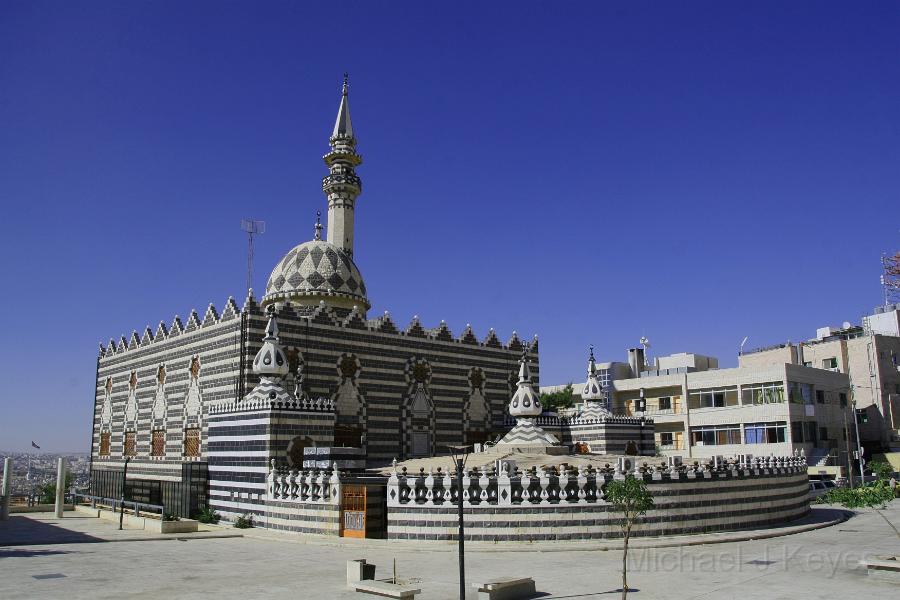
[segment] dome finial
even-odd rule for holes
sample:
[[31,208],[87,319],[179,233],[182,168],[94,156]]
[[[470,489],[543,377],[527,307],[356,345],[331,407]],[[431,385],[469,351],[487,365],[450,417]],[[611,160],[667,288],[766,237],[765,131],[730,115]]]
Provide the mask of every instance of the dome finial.
[[289,373],[289,364],[279,340],[276,312],[275,306],[271,304],[265,308],[268,320],[262,346],[256,355],[253,364],[253,372],[259,375],[269,377],[283,377]]
[[321,216],[321,211],[316,211],[316,215],[317,215],[316,219],[315,230],[314,240],[321,240],[321,233],[322,227],[320,218]]
[[531,381],[531,375],[528,363],[528,346],[523,344],[522,353],[520,360],[519,379],[518,384],[526,383],[530,385]]
[[349,76],[348,72],[344,72],[343,79],[342,95],[346,96],[348,95],[349,83],[348,85]]

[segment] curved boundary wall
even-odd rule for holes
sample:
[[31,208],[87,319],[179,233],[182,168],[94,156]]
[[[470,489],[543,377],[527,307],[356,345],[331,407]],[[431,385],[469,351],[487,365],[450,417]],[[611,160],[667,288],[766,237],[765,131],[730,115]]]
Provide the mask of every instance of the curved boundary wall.
[[[643,475],[656,506],[637,520],[632,536],[658,536],[714,532],[771,526],[804,517],[810,511],[807,469],[801,466],[699,473],[694,476],[684,473]],[[589,540],[621,537],[621,514],[601,498],[592,502],[524,502],[506,506],[486,503],[464,507],[466,540],[488,542],[558,540]],[[388,539],[457,540],[457,507],[449,501],[438,505],[410,500],[405,504],[388,506]],[[614,476],[597,474],[600,486]]]

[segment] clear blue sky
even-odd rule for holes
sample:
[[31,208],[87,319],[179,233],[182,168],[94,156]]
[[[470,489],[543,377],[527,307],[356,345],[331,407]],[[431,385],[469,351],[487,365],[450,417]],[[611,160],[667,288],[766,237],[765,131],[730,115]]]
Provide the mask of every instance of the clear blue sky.
[[343,71],[351,72],[351,110],[365,162],[358,171],[365,185],[358,204],[356,254],[376,315],[387,308],[401,324],[417,313],[428,326],[445,319],[456,334],[469,322],[481,337],[493,326],[505,340],[513,330],[540,335],[542,382],[559,383],[581,378],[589,343],[603,360],[625,359],[625,349],[647,334],[656,353],[687,351],[716,355],[730,367],[744,335],[750,347],[811,337],[818,326],[854,321],[880,302],[879,255],[900,245],[900,2],[610,2],[560,3],[44,2],[7,0],[0,5],[0,197],[3,207],[0,373],[3,385],[0,448],[22,449],[33,439],[49,450],[87,450],[97,343],[244,294],[246,242],[238,227],[241,217],[265,219],[269,229],[257,244],[255,287],[261,289],[271,268],[291,246],[312,236],[315,210],[325,208],[320,182]]

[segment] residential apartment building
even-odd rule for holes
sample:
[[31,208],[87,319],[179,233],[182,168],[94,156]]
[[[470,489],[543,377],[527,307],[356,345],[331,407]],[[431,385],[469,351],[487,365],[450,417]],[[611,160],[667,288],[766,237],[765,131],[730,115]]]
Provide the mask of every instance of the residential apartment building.
[[861,441],[870,455],[900,443],[900,366],[900,305],[889,305],[875,309],[872,314],[864,318],[861,327],[846,323],[840,328],[824,327],[817,330],[816,338],[796,344],[788,343],[743,353],[739,360],[740,367],[759,368],[786,363],[818,368],[848,375],[852,384],[851,403],[855,403],[860,412],[858,425]]
[[[807,457],[812,468],[838,475],[846,467],[847,447],[855,445],[849,396],[851,379],[841,371],[802,365],[788,359],[788,352],[775,353],[757,364],[742,364],[736,368],[719,369],[717,358],[689,353],[681,353],[656,358],[653,365],[645,365],[639,348],[629,352],[628,370],[619,369],[616,377],[610,377],[608,391],[612,413],[634,417],[642,414],[654,420],[656,446],[662,455],[679,455],[686,459],[700,459],[718,455],[752,454],[757,456],[788,455],[802,451]],[[542,392],[555,391],[564,386],[547,386]],[[576,406],[582,386],[575,384]],[[643,412],[638,401],[644,397]],[[600,366],[625,363],[599,363]]]
[[693,458],[750,453],[756,455],[788,455],[800,450],[814,462],[835,463],[846,449],[846,425],[850,419],[848,398],[849,380],[845,374],[791,364],[784,363],[756,366],[662,374],[644,373],[638,378],[616,380],[613,405],[615,413],[629,415],[638,414],[638,400],[643,394],[646,404],[644,414],[654,420],[656,442],[661,454]]

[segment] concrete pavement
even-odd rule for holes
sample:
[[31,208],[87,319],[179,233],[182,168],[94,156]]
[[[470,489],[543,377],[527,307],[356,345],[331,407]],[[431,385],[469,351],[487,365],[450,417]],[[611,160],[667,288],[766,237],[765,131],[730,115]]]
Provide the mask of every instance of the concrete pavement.
[[[0,525],[0,598],[7,599],[189,598],[244,599],[367,598],[345,588],[345,560],[362,557],[378,566],[376,577],[389,577],[392,559],[397,558],[399,578],[418,582],[423,592],[418,598],[428,600],[456,598],[457,588],[457,561],[454,545],[354,540],[333,544],[250,530],[251,537],[215,539],[179,536],[182,541],[143,541],[139,543],[80,543],[78,536],[101,538],[109,534],[97,523],[80,523],[71,535],[44,528],[44,539],[34,536],[35,544],[6,545],[10,540],[9,530]],[[883,511],[861,511],[838,525],[773,538],[662,548],[636,547],[631,553],[629,583],[636,589],[631,597],[639,599],[787,599],[867,597],[890,598],[900,595],[900,586],[870,580],[857,562],[868,556],[900,553],[900,500]],[[513,552],[471,545],[467,557],[467,573],[470,583],[498,576],[533,576],[545,598],[591,599],[612,598],[620,584],[621,551],[608,549],[569,550],[538,544]],[[48,518],[36,527],[76,527],[75,518],[55,522]],[[60,533],[59,543],[48,543],[47,532]]]

